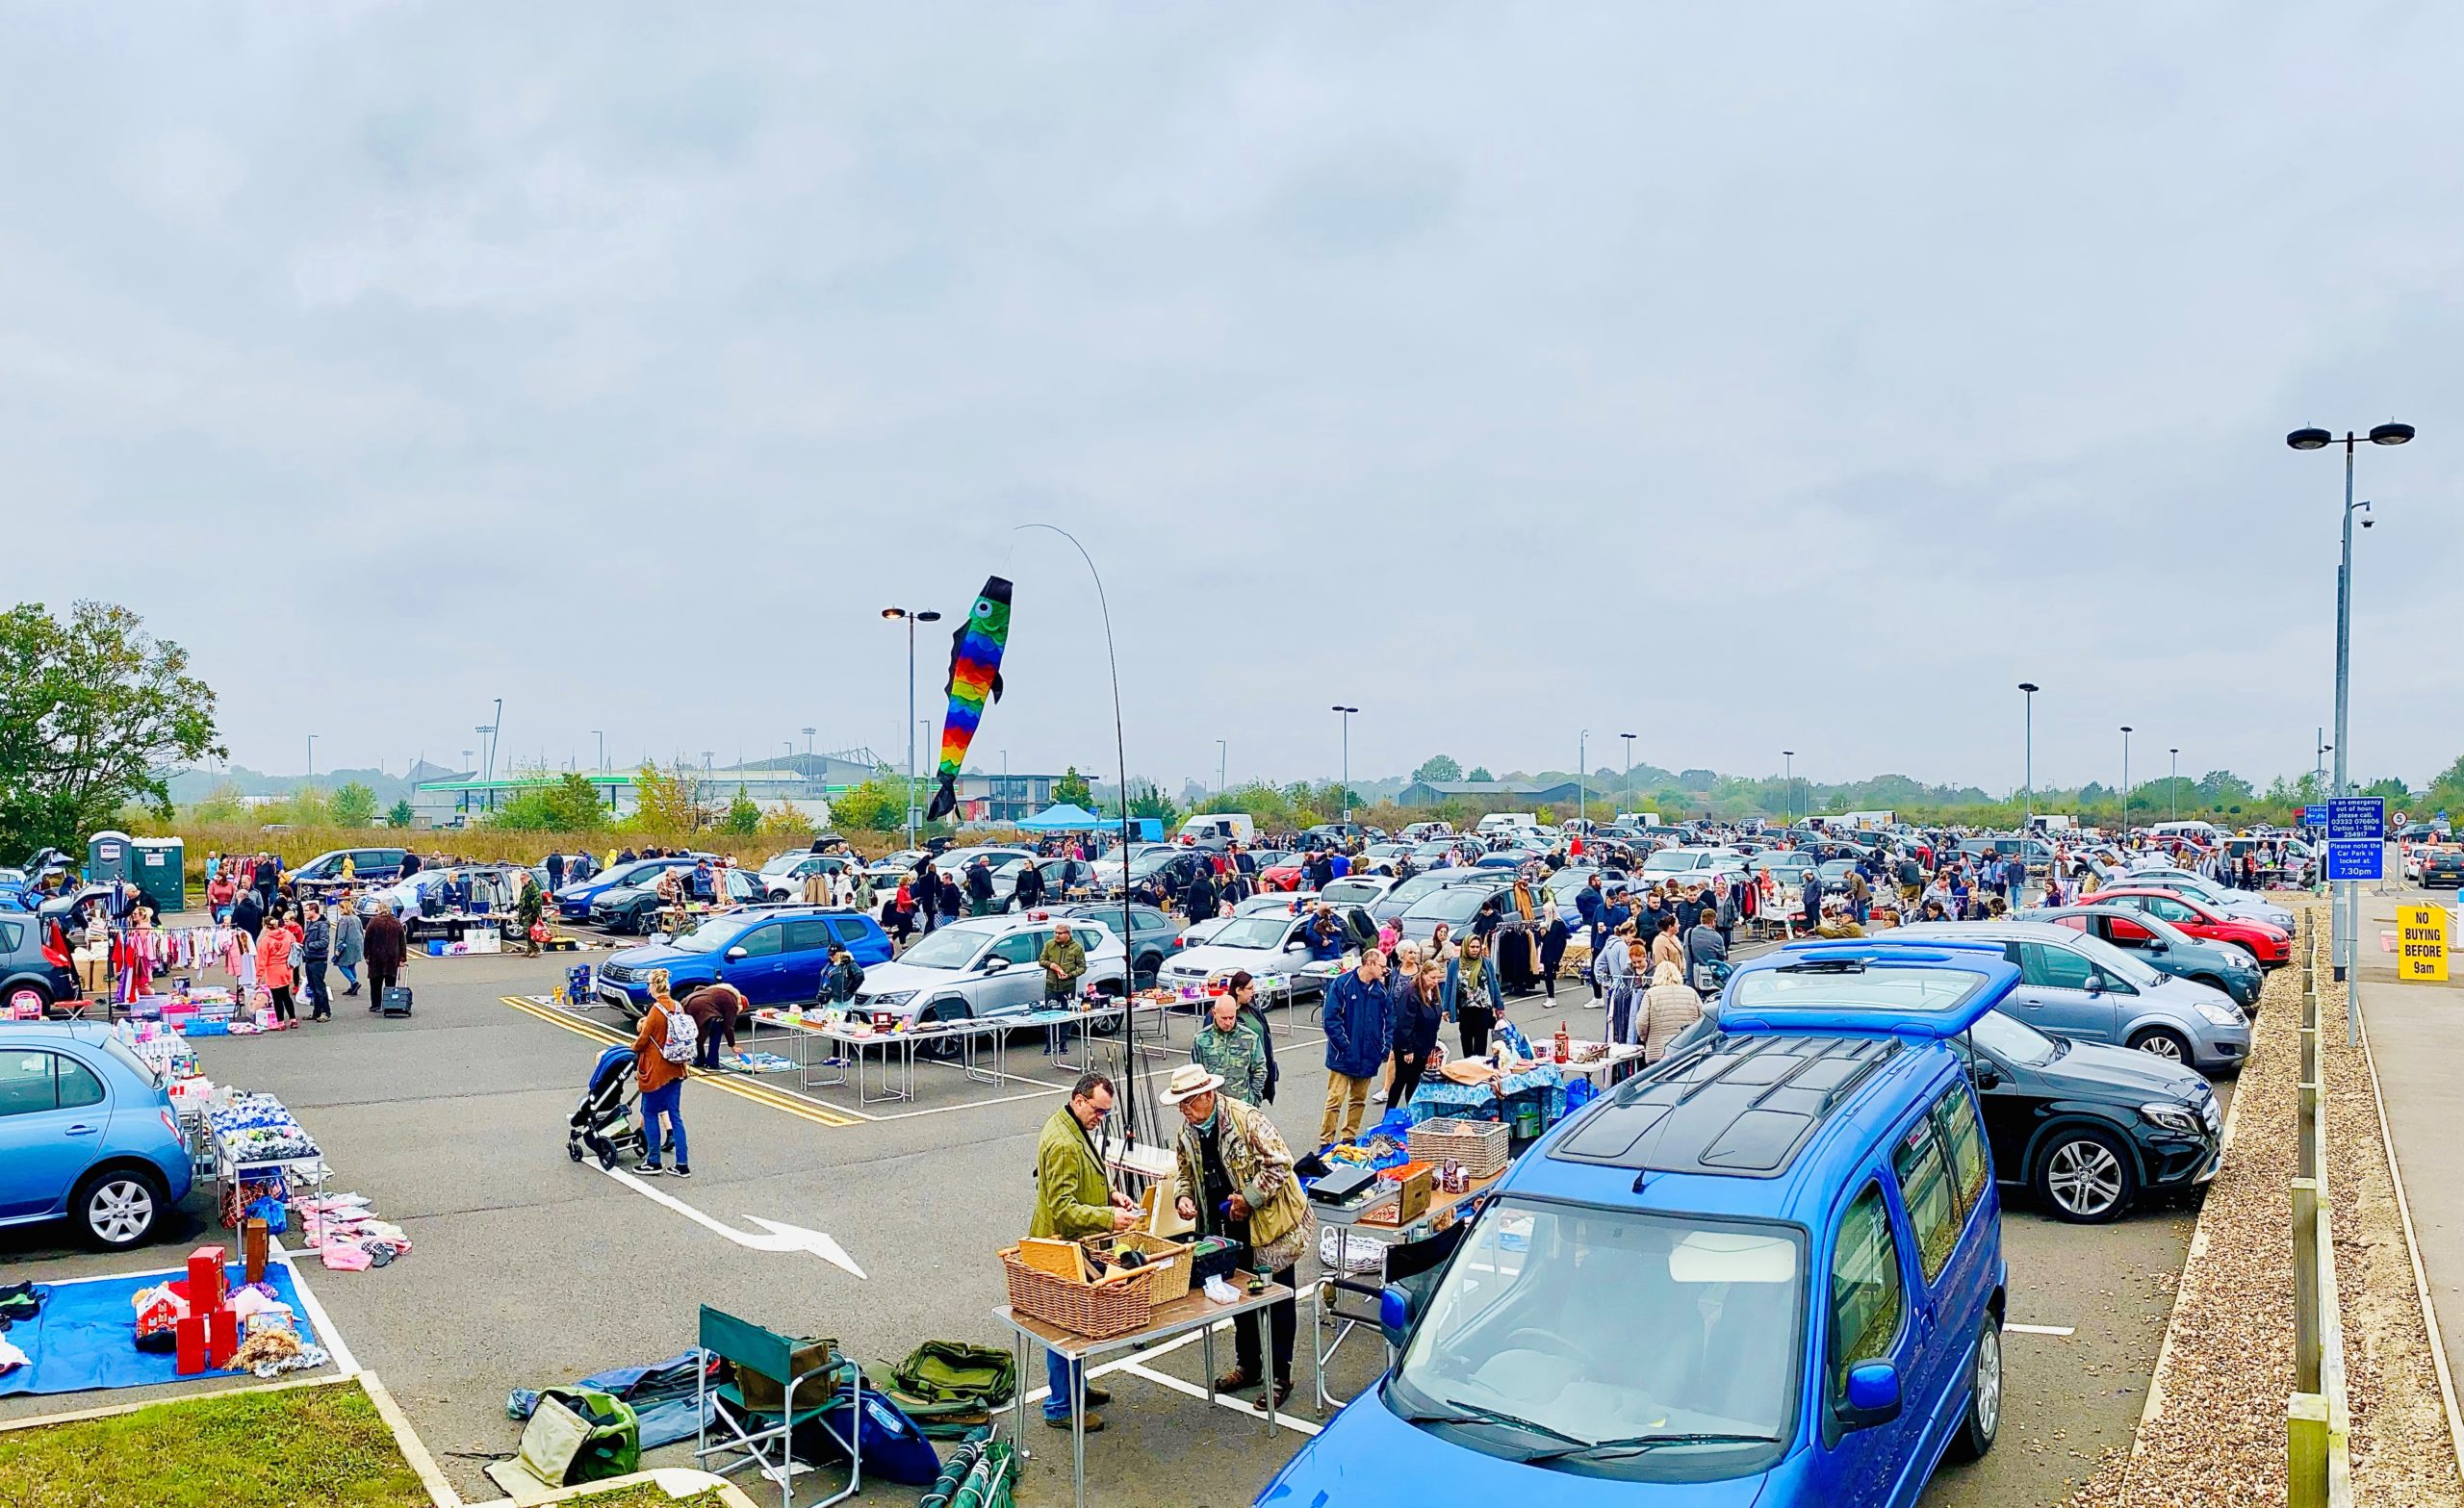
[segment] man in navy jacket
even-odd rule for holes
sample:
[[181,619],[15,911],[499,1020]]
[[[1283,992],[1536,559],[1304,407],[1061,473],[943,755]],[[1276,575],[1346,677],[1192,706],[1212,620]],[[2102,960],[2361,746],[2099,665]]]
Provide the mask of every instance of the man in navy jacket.
[[1373,1081],[1382,1068],[1391,1042],[1390,1001],[1383,981],[1386,969],[1385,954],[1374,948],[1365,950],[1358,967],[1336,978],[1326,988],[1322,1018],[1326,1035],[1324,1062],[1328,1072],[1328,1086],[1319,1140],[1322,1145],[1335,1141],[1338,1130],[1348,1139],[1357,1137]]

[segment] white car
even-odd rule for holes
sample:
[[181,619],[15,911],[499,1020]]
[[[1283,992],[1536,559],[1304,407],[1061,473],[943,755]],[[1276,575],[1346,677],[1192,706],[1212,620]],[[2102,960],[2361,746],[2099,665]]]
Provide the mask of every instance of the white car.
[[[1160,983],[1167,988],[1202,984],[1210,978],[1243,969],[1257,977],[1289,974],[1310,961],[1310,950],[1302,930],[1315,912],[1314,905],[1307,915],[1279,914],[1271,907],[1223,923],[1203,942],[1168,957],[1160,974]],[[1340,906],[1334,912],[1346,929],[1345,951],[1356,951],[1375,944],[1377,929],[1365,910],[1356,906]]]
[[1236,903],[1232,916],[1208,918],[1192,923],[1181,932],[1179,941],[1183,949],[1200,945],[1236,919],[1260,915],[1295,916],[1315,903],[1317,892],[1264,892]]
[[1091,919],[993,915],[947,922],[887,962],[869,967],[852,1008],[860,1012],[887,1011],[906,1023],[1030,1013],[1042,1006],[1045,975],[1038,960],[1058,926],[1066,924],[1087,951],[1088,968],[1081,984],[1112,985],[1115,992],[1126,993],[1126,953],[1120,941],[1104,924]]
[[764,863],[756,878],[766,898],[773,900],[801,899],[805,879],[813,873],[834,874],[853,867],[860,861],[844,854],[816,855],[804,850],[776,856]]
[[1319,897],[1339,907],[1369,907],[1391,891],[1399,882],[1390,874],[1364,874],[1356,872],[1332,881],[1319,893]]

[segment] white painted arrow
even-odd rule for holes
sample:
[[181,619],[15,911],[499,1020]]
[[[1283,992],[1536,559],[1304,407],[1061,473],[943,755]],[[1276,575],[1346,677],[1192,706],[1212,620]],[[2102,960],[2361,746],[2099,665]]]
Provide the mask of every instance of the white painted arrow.
[[709,1215],[623,1168],[601,1168],[603,1172],[623,1185],[739,1245],[755,1250],[781,1251],[806,1250],[863,1280],[867,1276],[832,1237],[823,1233],[757,1216],[744,1217],[762,1229],[758,1233],[745,1232]]

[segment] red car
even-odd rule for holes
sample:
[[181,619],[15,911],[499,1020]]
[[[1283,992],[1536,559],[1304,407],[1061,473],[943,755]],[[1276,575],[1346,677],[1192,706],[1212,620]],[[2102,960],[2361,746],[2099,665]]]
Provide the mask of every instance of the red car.
[[1294,892],[1299,890],[1303,878],[1301,859],[1303,856],[1296,855],[1291,857],[1263,869],[1257,877],[1260,890]]
[[2234,943],[2249,952],[2262,966],[2272,968],[2290,962],[2291,935],[2272,925],[2226,915],[2194,899],[2157,887],[2124,887],[2097,891],[2082,899],[2085,904],[2120,906],[2143,911],[2176,927],[2193,937]]

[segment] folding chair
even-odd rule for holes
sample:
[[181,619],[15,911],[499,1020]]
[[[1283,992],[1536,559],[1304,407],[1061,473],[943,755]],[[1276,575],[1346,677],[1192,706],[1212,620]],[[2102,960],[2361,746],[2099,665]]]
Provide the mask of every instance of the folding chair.
[[[808,1507],[825,1508],[853,1496],[861,1486],[860,1424],[864,1387],[863,1373],[828,1342],[799,1342],[704,1304],[699,1312],[699,1344],[728,1362],[738,1371],[738,1380],[717,1389],[715,1409],[710,1406],[708,1370],[705,1367],[696,1393],[704,1420],[697,1434],[696,1463],[726,1456],[706,1468],[724,1476],[754,1464],[780,1483],[783,1508],[795,1508],[792,1446],[795,1430],[808,1426],[821,1430],[847,1455],[852,1475],[844,1490]],[[851,1385],[848,1435],[842,1437],[827,1418],[838,1408],[838,1381]],[[777,1389],[778,1403],[771,1405],[766,1389],[749,1403],[741,1377],[747,1372],[766,1380]],[[820,1404],[799,1408],[795,1397],[800,1387],[819,1379],[823,1395]],[[726,1427],[727,1437],[711,1444],[712,1420]]]

